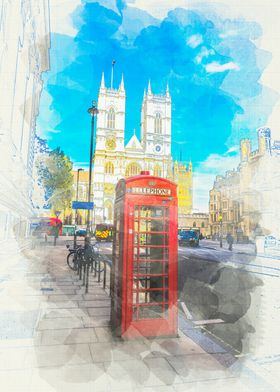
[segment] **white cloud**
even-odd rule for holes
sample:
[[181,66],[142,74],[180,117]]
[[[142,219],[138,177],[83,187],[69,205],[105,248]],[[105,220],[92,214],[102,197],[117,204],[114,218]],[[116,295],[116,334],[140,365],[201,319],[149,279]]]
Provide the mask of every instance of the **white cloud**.
[[208,49],[205,47],[203,47],[200,52],[196,57],[195,59],[196,63],[200,64],[204,57],[205,58],[206,58],[210,56],[210,55],[214,55],[215,53],[216,52],[212,49]]
[[196,35],[192,35],[187,41],[187,45],[191,47],[191,48],[195,48],[200,45],[203,41],[203,39],[201,35],[199,34],[194,34]]
[[216,175],[224,175],[226,171],[236,169],[239,163],[239,155],[237,154],[232,155],[233,152],[239,150],[237,146],[236,146],[229,149],[226,153],[221,155],[217,154],[210,154],[206,160],[200,163],[200,165],[196,168],[194,172],[193,185],[194,209],[204,212],[208,212],[209,192],[212,188]]
[[206,65],[205,68],[208,73],[219,73],[224,72],[230,70],[238,70],[240,69],[238,65],[237,64],[233,62],[229,62],[224,64],[220,64],[220,63],[214,61]]
[[77,32],[72,23],[71,15],[74,10],[81,4],[81,0],[50,0],[50,17],[51,31],[57,33],[64,34],[72,36],[76,35]]
[[[134,6],[145,10],[149,12],[155,17],[160,18],[164,18],[170,10],[179,7],[190,9],[194,8],[203,10],[204,8],[205,13],[217,10],[219,15],[225,18],[238,18],[242,17],[249,21],[255,21],[261,25],[263,32],[261,39],[258,43],[259,47],[273,54],[272,60],[265,70],[260,82],[276,91],[280,91],[280,70],[279,66],[280,60],[279,42],[280,32],[280,13],[279,0],[251,0],[247,1],[241,0],[212,0],[204,1],[204,3],[200,0],[135,0]],[[267,123],[275,131],[275,137],[280,138],[280,130],[279,126],[280,120],[280,102],[271,115]],[[196,62],[200,63],[201,59],[198,57]],[[228,34],[233,34],[233,31],[228,31]]]
[[221,174],[226,171],[234,169],[238,164],[239,160],[239,155],[228,155],[228,151],[227,153],[222,155],[216,154],[210,154],[206,160],[200,164],[200,169],[207,172],[215,170],[214,171],[215,174]]
[[196,211],[204,212],[208,212],[209,208],[208,209],[209,195],[209,190],[213,187],[213,183],[215,178],[215,174],[209,174],[197,171],[195,171],[193,175],[193,210]]
[[73,170],[78,170],[78,168],[82,168],[87,171],[88,169],[89,171],[89,162],[77,161],[73,160]]
[[239,151],[239,146],[233,146],[229,148],[227,152],[227,154],[228,154]]
[[225,32],[220,34],[220,38],[225,38],[233,36],[235,36],[239,33],[235,30],[229,30]]

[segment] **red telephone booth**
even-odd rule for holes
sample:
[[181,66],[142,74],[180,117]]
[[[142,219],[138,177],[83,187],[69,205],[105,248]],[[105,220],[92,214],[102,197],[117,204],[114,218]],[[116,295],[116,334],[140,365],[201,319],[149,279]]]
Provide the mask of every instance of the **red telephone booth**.
[[150,176],[146,171],[141,175],[120,180],[117,185],[114,218],[115,231],[113,245],[113,262],[111,272],[111,324],[117,335],[127,338],[141,336],[166,336],[177,335],[177,236],[178,238],[176,184],[161,178]]

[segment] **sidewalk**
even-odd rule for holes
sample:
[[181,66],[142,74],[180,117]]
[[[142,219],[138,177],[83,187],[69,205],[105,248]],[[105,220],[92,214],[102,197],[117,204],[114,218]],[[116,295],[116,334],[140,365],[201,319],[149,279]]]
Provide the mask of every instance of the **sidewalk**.
[[[234,243],[232,252],[237,253],[241,253],[254,255],[255,253],[255,245],[253,244],[240,244]],[[223,246],[224,247],[220,248],[220,243],[219,241],[207,240],[202,240],[199,242],[205,246],[207,246],[213,248],[213,249],[227,251],[228,249],[228,244],[226,240],[223,240]]]
[[207,353],[197,344],[181,332],[179,338],[142,339],[135,341],[123,341],[112,336],[109,324],[110,302],[108,295],[92,276],[90,283],[89,293],[85,294],[77,275],[69,269],[66,263],[67,248],[60,246],[47,246],[31,250],[26,250],[10,264],[1,258],[0,273],[0,384],[2,391],[45,391],[78,392],[119,391],[157,391],[161,392],[176,391],[235,391],[238,387],[243,391],[248,391],[240,380],[213,356]]

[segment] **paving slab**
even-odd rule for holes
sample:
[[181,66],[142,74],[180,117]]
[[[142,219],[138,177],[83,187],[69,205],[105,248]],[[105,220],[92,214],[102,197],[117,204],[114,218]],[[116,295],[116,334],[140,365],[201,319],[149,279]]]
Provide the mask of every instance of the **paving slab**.
[[166,360],[172,367],[180,376],[184,382],[190,382],[202,380],[221,379],[225,379],[233,377],[230,371],[226,369],[214,359],[211,355],[205,353],[203,354],[196,354],[192,356],[187,355],[171,356],[165,358]]
[[[24,260],[24,264],[14,264],[21,271],[13,281],[14,271],[6,271],[4,282],[8,293],[0,298],[0,311],[16,312],[16,320],[20,320],[20,313],[30,309],[36,316],[28,327],[29,336],[17,335],[18,339],[11,335],[5,340],[0,338],[0,380],[7,378],[7,385],[3,391],[9,391],[9,386],[14,392],[22,385],[21,391],[98,392],[120,391],[125,392],[155,391],[160,392],[188,391],[190,385],[207,380],[211,383],[214,377],[221,379],[230,378],[230,373],[216,359],[205,353],[201,347],[183,335],[178,338],[168,338],[129,340],[124,341],[112,335],[110,327],[110,309],[111,301],[100,283],[92,276],[90,280],[89,294],[85,294],[85,290],[76,274],[67,267],[65,260],[67,251],[61,247],[36,249],[35,259]],[[14,376],[10,378],[7,373]],[[213,386],[209,384],[209,390]]]
[[64,309],[68,308],[69,309],[74,308],[78,308],[78,301],[75,301],[70,300],[66,301],[61,301],[49,302],[45,302],[42,304],[42,308],[53,309]]
[[79,301],[83,300],[83,298],[81,294],[77,294],[73,295],[69,294],[60,294],[56,295],[49,295],[48,300],[52,302],[59,302],[71,300],[72,301]]
[[110,307],[111,303],[111,301],[109,300],[105,300],[105,299],[101,301],[100,300],[84,301],[78,301],[78,306],[82,308],[83,307],[89,308],[104,307]]
[[108,316],[106,316],[100,315],[102,316],[98,316],[90,317],[91,316],[86,317],[82,317],[83,323],[85,327],[100,327],[104,326],[105,327],[110,325],[110,321]]
[[[140,360],[134,359],[132,360],[128,360],[113,362],[104,363],[106,374],[108,375],[110,384],[110,390],[117,391],[129,390],[131,391],[137,388],[148,386],[161,386],[166,385],[163,376],[157,367],[157,372],[150,368],[149,365]],[[165,377],[170,376],[173,372],[171,368],[169,369],[164,368],[165,373]]]
[[144,362],[149,368],[150,372],[156,376],[163,384],[164,385],[171,385],[184,382],[174,367],[168,362],[166,358],[153,358],[149,357],[151,358],[146,358],[145,357]]
[[190,338],[185,337],[183,338],[175,338],[163,339],[159,338],[151,342],[150,349],[154,356],[161,357],[181,355],[186,355],[203,354],[206,352],[202,348],[192,341]]
[[110,314],[111,310],[110,307],[106,307],[102,308],[87,308],[88,315],[93,317],[100,316],[107,316],[109,320],[110,316]]
[[42,391],[47,392],[54,391],[65,392],[63,391],[72,392],[106,392],[110,391],[110,383],[109,378],[105,372],[103,364],[77,364],[75,365],[68,365],[61,367],[55,367],[35,369],[32,375],[30,385],[30,392],[37,392]]
[[107,327],[97,327],[99,328],[95,328],[95,332],[97,336],[99,342],[111,342],[116,341],[116,338],[112,335],[111,328]]
[[45,330],[52,330],[70,328],[79,328],[85,326],[81,317],[63,317],[61,318],[43,319],[38,323],[38,327],[36,328],[40,331]]
[[90,315],[89,314],[86,308],[80,309],[82,308],[71,308],[73,309],[65,308],[60,308],[58,309],[45,309],[42,315],[42,317],[49,319],[50,318],[60,318],[83,317],[87,317]]
[[70,329],[47,330],[41,332],[41,345],[47,345],[62,344],[66,345],[70,344],[87,343],[98,342],[97,336],[95,332],[95,329],[91,328],[68,328]]
[[60,345],[38,346],[31,348],[26,348],[26,354],[24,362],[24,367],[30,368],[45,367],[60,366],[64,366],[68,364],[75,364],[92,363],[91,356],[88,344],[74,344],[68,345],[62,344]]

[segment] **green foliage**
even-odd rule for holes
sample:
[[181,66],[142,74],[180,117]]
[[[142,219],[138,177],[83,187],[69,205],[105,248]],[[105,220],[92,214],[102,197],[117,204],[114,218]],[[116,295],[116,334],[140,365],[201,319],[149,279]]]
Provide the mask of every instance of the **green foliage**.
[[68,156],[67,157],[59,147],[46,154],[42,158],[38,163],[37,168],[39,174],[39,178],[44,188],[47,201],[53,210],[64,210],[70,207],[73,193],[73,182],[74,178],[72,174],[72,163]]

